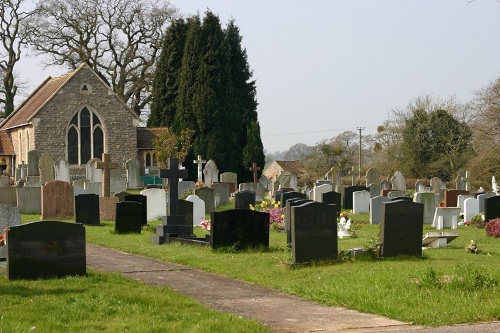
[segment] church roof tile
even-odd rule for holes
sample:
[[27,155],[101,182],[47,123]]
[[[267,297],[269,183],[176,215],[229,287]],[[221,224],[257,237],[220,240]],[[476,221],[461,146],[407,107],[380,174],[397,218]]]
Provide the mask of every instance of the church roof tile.
[[15,154],[13,144],[10,136],[8,132],[4,131],[0,131],[0,154],[3,155],[13,155]]
[[137,130],[137,149],[140,150],[152,150],[154,149],[153,142],[154,139],[157,135],[166,130],[166,127],[138,127]]

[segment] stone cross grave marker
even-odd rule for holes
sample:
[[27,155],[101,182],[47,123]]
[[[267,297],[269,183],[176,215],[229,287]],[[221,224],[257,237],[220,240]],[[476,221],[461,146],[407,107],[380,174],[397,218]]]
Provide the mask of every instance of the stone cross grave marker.
[[203,164],[206,163],[206,160],[203,160],[201,155],[198,155],[197,158],[197,160],[195,160],[192,162],[198,165],[197,180],[202,181],[203,179]]
[[252,167],[248,168],[250,169],[248,170],[253,172],[253,182],[256,183],[258,182],[258,175],[257,173],[261,168],[257,166],[257,165],[254,161],[252,164]]
[[188,177],[188,170],[184,169],[179,171],[179,166],[178,162],[176,158],[169,158],[168,161],[169,169],[160,169],[160,178],[165,178],[168,180],[169,190],[170,216],[177,216],[179,211],[178,200],[178,187],[179,179],[183,179]]
[[102,155],[102,162],[96,162],[95,165],[97,169],[102,169],[102,196],[105,197],[110,197],[110,187],[111,169],[116,169],[120,166],[116,163],[111,162],[110,154],[104,153]]

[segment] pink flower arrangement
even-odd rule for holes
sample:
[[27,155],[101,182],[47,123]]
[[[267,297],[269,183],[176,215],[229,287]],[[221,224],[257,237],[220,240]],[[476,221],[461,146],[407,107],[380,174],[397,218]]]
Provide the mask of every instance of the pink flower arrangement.
[[4,233],[2,234],[0,234],[0,247],[5,245],[6,241],[6,234],[9,229],[9,227],[5,227],[4,229]]
[[201,222],[200,225],[203,229],[210,231],[210,226],[211,228],[210,221],[211,220],[205,220]]

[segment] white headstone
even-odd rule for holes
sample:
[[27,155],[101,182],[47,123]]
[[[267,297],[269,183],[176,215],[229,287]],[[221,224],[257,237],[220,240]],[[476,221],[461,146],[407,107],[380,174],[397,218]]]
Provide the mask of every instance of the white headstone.
[[457,223],[460,213],[460,208],[456,207],[437,207],[436,209],[432,226],[439,230],[445,228],[452,228],[456,229]]
[[211,186],[214,182],[218,182],[219,178],[219,172],[218,168],[216,164],[213,160],[209,160],[206,164],[204,170],[203,169],[205,187],[206,186],[208,187]]
[[418,192],[414,194],[413,201],[424,205],[424,224],[432,224],[433,222],[435,211],[439,204],[439,196],[432,192]]
[[479,214],[479,200],[473,197],[471,198],[467,198],[464,202],[464,221],[469,221],[473,218],[472,217],[478,214]]
[[382,216],[382,207],[383,203],[392,201],[388,198],[384,196],[377,196],[370,199],[370,224],[379,224],[381,220]]
[[70,182],[70,168],[69,170],[70,165],[68,161],[61,159],[56,162],[54,167],[55,175],[55,180],[59,180],[67,182]]
[[458,195],[457,198],[457,207],[461,209],[462,212],[464,209],[464,204],[465,200],[470,198],[474,198],[474,195]]
[[163,216],[167,215],[166,193],[164,189],[157,189],[153,188],[151,189],[147,189],[140,192],[140,194],[147,197],[147,220],[155,220]]
[[353,214],[358,214],[369,213],[370,193],[371,192],[365,191],[355,191],[357,192],[353,192]]
[[127,160],[125,164],[126,168],[127,184],[127,188],[130,189],[142,188],[144,186],[143,185],[140,179],[140,161],[136,158],[132,159]]
[[392,187],[393,190],[406,191],[406,179],[400,171],[396,171],[394,175],[391,179]]
[[86,179],[87,179],[91,182],[102,182],[102,169],[96,169],[95,166],[95,162],[102,162],[100,158],[96,158],[88,161],[86,165]]
[[193,226],[198,226],[202,223],[201,222],[205,221],[205,203],[202,199],[195,195],[190,195],[185,199],[193,203]]
[[328,192],[332,191],[332,185],[330,184],[321,184],[323,185],[315,186],[313,189],[313,200],[318,202],[322,202],[322,194]]

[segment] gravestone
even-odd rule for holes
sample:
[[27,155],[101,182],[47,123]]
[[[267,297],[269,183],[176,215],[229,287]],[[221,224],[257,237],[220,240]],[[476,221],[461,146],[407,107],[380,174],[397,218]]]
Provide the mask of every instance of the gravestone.
[[83,187],[86,192],[91,194],[95,194],[99,196],[102,196],[102,182],[93,182],[87,181],[83,183]]
[[[266,176],[262,175],[259,179],[259,183],[262,187],[265,190],[269,190],[271,186],[270,185],[270,181]],[[232,194],[234,192],[233,190]],[[237,189],[237,186],[236,187]]]
[[468,191],[462,190],[447,190],[445,191],[444,192],[444,199],[445,207],[458,207],[457,203],[458,203],[457,199],[459,195],[468,195],[469,193]]
[[342,205],[342,197],[341,193],[334,191],[330,191],[322,194],[322,202],[326,204],[333,205],[335,205],[337,211],[335,216],[339,216],[340,214],[341,209]]
[[75,223],[81,223],[85,225],[100,225],[99,206],[99,196],[94,194],[83,194],[75,196],[74,201],[75,209],[74,207]]
[[[120,177],[115,178],[111,177],[110,180],[110,196],[114,196],[114,194],[121,192],[126,190],[127,186],[127,179],[120,176]],[[120,171],[120,169],[114,169],[112,170],[116,170]]]
[[331,180],[325,179],[321,180],[316,180],[315,184],[313,185],[315,186],[328,185],[332,185]]
[[425,182],[422,180],[417,180],[417,182],[415,184],[415,191],[418,192],[424,192],[425,190],[425,186],[426,188]]
[[124,201],[116,204],[115,231],[115,232],[120,233],[141,233],[141,226],[144,220],[143,213],[144,211],[142,203],[135,201]]
[[[16,207],[11,206],[2,204],[0,204],[0,233],[4,233],[5,228],[8,227],[17,226],[21,224],[21,217],[19,209]],[[4,261],[6,258],[6,246],[0,246],[0,261]]]
[[268,249],[269,245],[269,228],[270,218],[269,213],[255,211],[247,209],[233,209],[219,212],[213,212],[211,216],[211,223],[210,244],[212,248],[227,247],[235,247],[239,249],[263,247]]
[[432,225],[435,228],[439,230],[446,228],[457,229],[458,225],[458,222],[460,214],[460,208],[456,207],[437,207],[435,211],[434,217]]
[[61,277],[86,274],[86,257],[85,230],[83,224],[77,223],[68,223],[56,221],[40,221],[15,226],[10,228],[7,234],[7,272],[9,280],[22,279],[33,279]]
[[74,199],[73,188],[70,183],[56,180],[45,183],[41,188],[41,220],[56,219],[72,219],[74,216]]
[[368,187],[362,186],[346,186],[344,190],[345,194],[343,197],[343,209],[348,210],[353,209],[353,193],[359,191],[369,191]]
[[237,179],[237,174],[233,172],[226,172],[220,174],[219,179],[221,183],[229,183],[233,185],[230,185],[230,193],[234,193],[237,189],[238,184]]
[[6,175],[0,175],[0,189],[3,188],[10,187],[10,177]]
[[253,182],[256,183],[258,182],[258,171],[262,169],[261,168],[257,166],[257,165],[254,161],[249,169],[253,174]]
[[387,202],[391,202],[391,199],[388,198],[384,196],[377,196],[375,197],[370,199],[370,224],[379,224],[381,220],[382,216],[382,208],[383,204]]
[[198,169],[197,175],[197,179],[198,181],[202,181],[203,179],[203,164],[207,162],[201,158],[203,157],[200,155],[198,155],[196,160],[193,161],[194,164],[197,164],[197,171]]
[[183,196],[187,195],[186,194],[188,190],[190,194],[194,193],[195,188],[196,186],[195,182],[191,181],[181,180],[183,181],[178,182],[178,197],[180,200]]
[[478,214],[479,214],[479,200],[475,198],[469,198],[464,201],[464,221],[469,221],[473,218],[472,217]]
[[370,193],[369,191],[357,191],[353,193],[353,214],[358,214],[369,213]]
[[457,208],[458,206],[461,210],[462,212],[464,209],[464,203],[466,199],[470,198],[474,198],[474,195],[473,195],[467,194],[469,195],[458,195],[457,200]]
[[116,205],[119,201],[119,198],[115,197],[99,197],[99,212],[100,220],[113,221],[116,217]]
[[392,187],[393,190],[405,191],[406,193],[406,179],[400,171],[396,171],[394,175],[391,179]]
[[[178,186],[179,180],[188,177],[188,170],[183,169],[179,169],[179,165],[176,158],[169,158],[168,161],[169,169],[160,169],[160,177],[168,180],[169,190],[168,194],[169,210],[169,215],[162,219],[162,225],[156,227],[156,235],[151,237],[151,242],[158,245],[163,244],[169,239],[171,232],[173,235],[174,231],[178,234],[177,230],[184,228],[185,230],[186,222],[186,216],[181,214],[179,207],[179,201]],[[189,223],[192,231],[192,224],[190,220]]]
[[140,192],[140,194],[146,197],[147,220],[156,220],[162,217],[167,215],[167,200],[166,193],[164,189],[147,189]]
[[484,213],[485,211],[485,201],[486,199],[494,196],[494,194],[490,193],[484,193],[486,194],[481,194],[477,195],[478,203],[479,201],[479,213]]
[[211,186],[214,190],[214,197],[217,198],[218,196],[218,202],[219,206],[224,206],[228,204],[229,204],[229,193],[230,195],[229,189],[229,185],[225,183],[215,183]]
[[[256,201],[259,202],[263,201],[264,199],[265,194],[265,190],[261,183],[242,183],[240,184],[239,185],[239,191],[242,191],[247,190],[255,192],[256,196]],[[277,197],[276,201],[280,200],[280,196],[277,196]]]
[[16,193],[16,189],[23,188],[21,187],[6,187],[0,189],[0,204],[3,204],[12,206],[16,206],[18,205]]
[[434,192],[435,193],[439,195],[440,195],[441,199],[443,197],[443,193],[445,188],[446,187],[444,183],[440,178],[436,177],[435,177],[430,180],[430,185]]
[[286,205],[287,200],[294,198],[305,199],[306,199],[306,197],[305,193],[301,193],[296,191],[287,191],[289,192],[285,192],[281,193],[280,203],[280,207],[285,207]]
[[39,160],[42,155],[42,152],[38,150],[32,150],[28,152],[27,175],[28,176],[38,176],[40,175],[39,170]]
[[455,179],[456,186],[456,190],[467,190],[466,178],[465,173],[461,171],[461,173],[460,171]]
[[309,202],[298,206],[291,207],[291,227],[292,249],[292,263],[303,263],[322,260],[336,260],[338,256],[337,223],[335,207],[327,204],[316,202]]
[[292,207],[301,205],[307,202],[312,202],[311,200],[299,198],[291,198],[286,201],[285,210],[284,215],[285,213],[285,220],[284,218],[285,226],[285,230],[287,234],[287,245],[291,247],[292,242],[291,233],[291,209]]
[[422,251],[423,217],[423,206],[422,204],[401,200],[384,203],[382,207],[382,217],[380,225],[380,238],[381,246],[380,253],[382,257],[391,257],[403,255],[422,257]]
[[370,184],[380,184],[380,172],[375,168],[369,168],[366,173],[366,184],[367,188]]
[[313,198],[312,198],[314,201],[321,202],[323,193],[332,191],[333,189],[331,184],[320,184],[322,185],[314,186],[313,191]]
[[89,160],[86,165],[86,179],[91,182],[102,182],[102,170],[95,167],[96,163],[98,163],[102,162],[100,158],[96,158]]
[[[185,200],[180,199],[178,202],[179,210],[179,214],[182,218],[178,221],[176,225],[169,225],[169,234],[181,237],[193,237],[193,231],[194,207],[193,202]],[[168,217],[162,217],[163,224],[168,225],[168,220],[167,222]]]
[[41,214],[41,187],[19,187],[15,188],[17,200],[17,206],[21,214]]
[[[111,171],[113,169],[118,169],[119,165],[116,163],[111,162],[111,159],[110,154],[104,153],[102,155],[102,162],[96,162],[95,164],[95,168],[97,169],[101,169],[102,171],[102,197],[110,197],[110,193]],[[121,191],[116,191],[119,192]]]
[[[125,198],[124,202],[136,202],[141,203],[140,210],[141,208],[141,220],[140,222],[141,226],[147,224],[149,211],[148,213],[149,203],[148,197],[142,194],[142,191],[141,194],[129,194],[125,196]],[[165,215],[167,214],[162,214]]]
[[118,202],[126,201],[125,198],[126,196],[130,194],[131,193],[125,192],[127,191],[124,191],[114,194],[114,197],[117,198],[118,198]]
[[186,201],[192,202],[193,204],[193,218],[192,223],[193,221],[193,226],[200,226],[202,222],[206,220],[205,216],[205,202],[195,195],[191,195],[186,198]]
[[196,195],[205,202],[205,213],[208,214],[214,211],[215,211],[215,204],[214,199],[215,201],[214,194],[214,190],[210,188],[206,187],[200,187],[202,188],[195,189],[195,195]]
[[336,186],[340,186],[342,181],[342,177],[341,172],[338,167],[333,167],[330,169],[331,173],[331,181],[332,185],[337,192],[339,192],[336,188]]
[[484,212],[485,218],[485,222],[487,223],[491,220],[500,217],[500,196],[493,196],[485,199],[485,208]]
[[381,191],[388,190],[389,190],[390,186],[388,181],[386,180],[382,180],[380,183],[380,187]]
[[206,186],[211,186],[214,182],[218,182],[219,176],[219,170],[216,164],[213,160],[209,160],[206,164],[204,170],[203,169],[205,187]]
[[432,224],[433,222],[435,211],[439,204],[439,195],[433,192],[418,192],[414,194],[414,200],[412,201],[423,204],[424,208],[424,224]]
[[386,196],[390,199],[398,198],[407,196],[406,195],[406,191],[396,190],[390,190],[392,191],[388,192]]
[[54,179],[64,181],[70,183],[70,165],[68,161],[64,159],[60,159],[55,163],[54,168]]
[[249,207],[250,205],[255,206],[256,204],[256,196],[255,192],[247,190],[243,190],[245,191],[236,192],[234,196],[235,208],[236,209],[250,209]]
[[372,183],[368,185],[369,190],[370,194],[371,199],[372,198],[380,195],[381,189],[380,190],[380,185],[376,183]]
[[39,166],[40,182],[41,184],[45,184],[46,182],[53,181],[55,178],[54,165],[54,161],[52,157],[49,153],[45,152],[43,152],[39,160]]
[[137,158],[133,158],[126,161],[125,166],[126,167],[127,185],[126,184],[127,189],[133,189],[142,188],[143,184],[141,180],[140,179],[140,162]]

